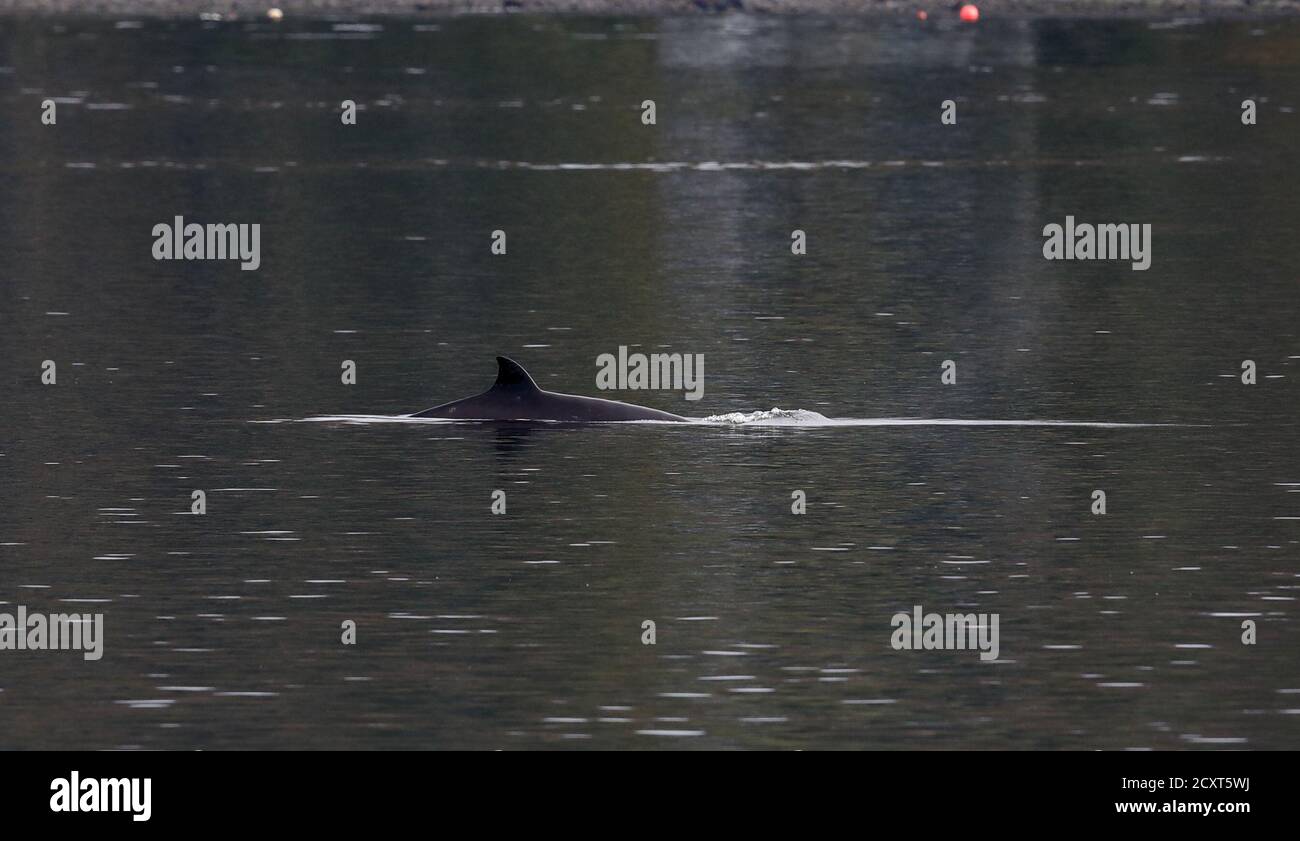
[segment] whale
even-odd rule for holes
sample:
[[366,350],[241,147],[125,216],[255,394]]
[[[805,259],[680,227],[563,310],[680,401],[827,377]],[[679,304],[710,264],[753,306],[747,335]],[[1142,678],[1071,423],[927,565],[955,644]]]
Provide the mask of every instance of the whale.
[[526,370],[518,363],[504,356],[496,356],[498,371],[496,380],[489,389],[480,394],[436,406],[407,416],[413,418],[432,418],[485,421],[540,421],[578,423],[641,421],[689,422],[687,418],[650,408],[610,400],[551,392],[541,389]]

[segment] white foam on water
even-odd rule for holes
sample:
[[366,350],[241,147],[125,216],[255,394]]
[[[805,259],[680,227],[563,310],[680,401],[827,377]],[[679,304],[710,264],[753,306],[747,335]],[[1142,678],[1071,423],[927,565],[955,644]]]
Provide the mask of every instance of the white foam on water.
[[767,411],[757,411],[748,413],[734,412],[710,416],[700,419],[699,423],[718,425],[805,426],[834,425],[834,421],[816,412],[798,409],[794,410],[785,410],[775,407]]

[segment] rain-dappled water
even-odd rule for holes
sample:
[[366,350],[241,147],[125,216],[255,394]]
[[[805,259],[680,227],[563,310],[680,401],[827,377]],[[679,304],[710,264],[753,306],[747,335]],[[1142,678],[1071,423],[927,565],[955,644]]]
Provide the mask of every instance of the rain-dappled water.
[[[0,747],[860,747],[1063,748],[1300,747],[1300,460],[1296,454],[1300,328],[1299,174],[1300,24],[986,21],[977,26],[737,16],[675,19],[530,18],[270,23],[0,21],[0,611],[103,612],[104,658],[89,663],[75,652],[0,651]],[[705,355],[705,391],[697,403],[671,391],[601,393],[707,422],[597,425],[417,422],[398,417],[485,389],[501,353],[522,362],[545,389],[595,396],[596,357],[619,348]],[[1152,266],[1043,260],[1043,228],[1066,219],[1152,224]],[[193,222],[261,224],[261,263],[154,261],[152,227],[180,215]],[[1000,616],[1000,653],[893,650],[891,616],[917,607]],[[341,100],[358,103],[357,125],[340,123]],[[1241,125],[1244,98],[1258,102],[1257,124]],[[792,230],[807,234],[807,255],[791,254]],[[491,253],[493,230],[508,233],[507,254]],[[939,123],[945,99],[955,100],[957,124]],[[57,363],[57,384],[41,385],[43,361]],[[57,124],[41,124],[44,100],[56,102]],[[1242,384],[1243,359],[1257,364],[1256,384]]]

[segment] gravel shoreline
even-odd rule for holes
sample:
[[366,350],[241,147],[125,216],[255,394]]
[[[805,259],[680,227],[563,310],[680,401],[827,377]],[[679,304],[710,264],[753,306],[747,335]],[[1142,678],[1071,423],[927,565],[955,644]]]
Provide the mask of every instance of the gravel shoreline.
[[[341,16],[443,17],[464,14],[493,15],[510,13],[641,16],[728,13],[783,14],[818,14],[852,16],[883,16],[914,15],[919,9],[927,9],[932,18],[956,17],[954,0],[256,0],[20,0],[0,0],[0,17],[28,16],[193,18],[218,15],[225,19],[265,18],[272,7],[280,9],[285,20]],[[986,0],[976,0],[982,19],[1004,18],[1083,17],[1102,18],[1243,18],[1288,17],[1300,14],[1300,0]]]

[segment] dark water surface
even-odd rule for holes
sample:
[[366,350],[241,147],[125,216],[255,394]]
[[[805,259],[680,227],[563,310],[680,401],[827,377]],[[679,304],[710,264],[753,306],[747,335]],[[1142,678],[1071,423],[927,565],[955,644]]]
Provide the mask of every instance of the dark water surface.
[[[729,16],[680,19],[459,19],[429,24],[0,21],[0,611],[103,611],[107,641],[98,663],[71,652],[0,652],[0,748],[623,747],[1300,748],[1300,460],[1296,453],[1300,334],[1300,148],[1300,23],[988,22],[964,29],[895,22]],[[594,395],[595,358],[622,345],[706,355],[705,399],[647,391],[613,396],[692,416],[782,408],[841,418],[1041,419],[1171,424],[1128,428],[752,425],[567,427],[298,422],[314,415],[403,414],[483,389],[501,352],[521,360],[546,388]],[[151,227],[173,218],[261,224],[262,266],[153,261]],[[1153,265],[1044,261],[1041,228],[1070,214],[1082,221],[1151,223]],[[999,613],[1001,657],[891,649],[892,614],[927,611]],[[340,100],[361,104],[357,126],[340,125]],[[807,231],[809,254],[790,255],[792,229]],[[943,99],[957,101],[958,125],[939,125]],[[1259,101],[1258,125],[1240,123],[1245,97]],[[57,99],[57,126],[40,124],[43,99]],[[39,384],[44,359],[58,362],[58,385]],[[207,491],[207,515],[189,514],[192,490]],[[957,361],[958,384],[940,384],[942,360]],[[508,514],[490,514],[492,490],[507,491]],[[496,228],[508,231],[508,254],[488,252]],[[1092,490],[1108,493],[1107,515],[1090,513]],[[644,99],[656,100],[657,126],[640,123]],[[1258,384],[1241,384],[1243,359],[1257,362]],[[340,383],[342,360],[357,362],[357,384]],[[645,619],[657,622],[657,645],[640,644]],[[357,622],[357,645],[340,644],[345,619]],[[1258,644],[1242,645],[1243,620],[1257,622]],[[792,491],[807,492],[807,514],[791,514]]]

